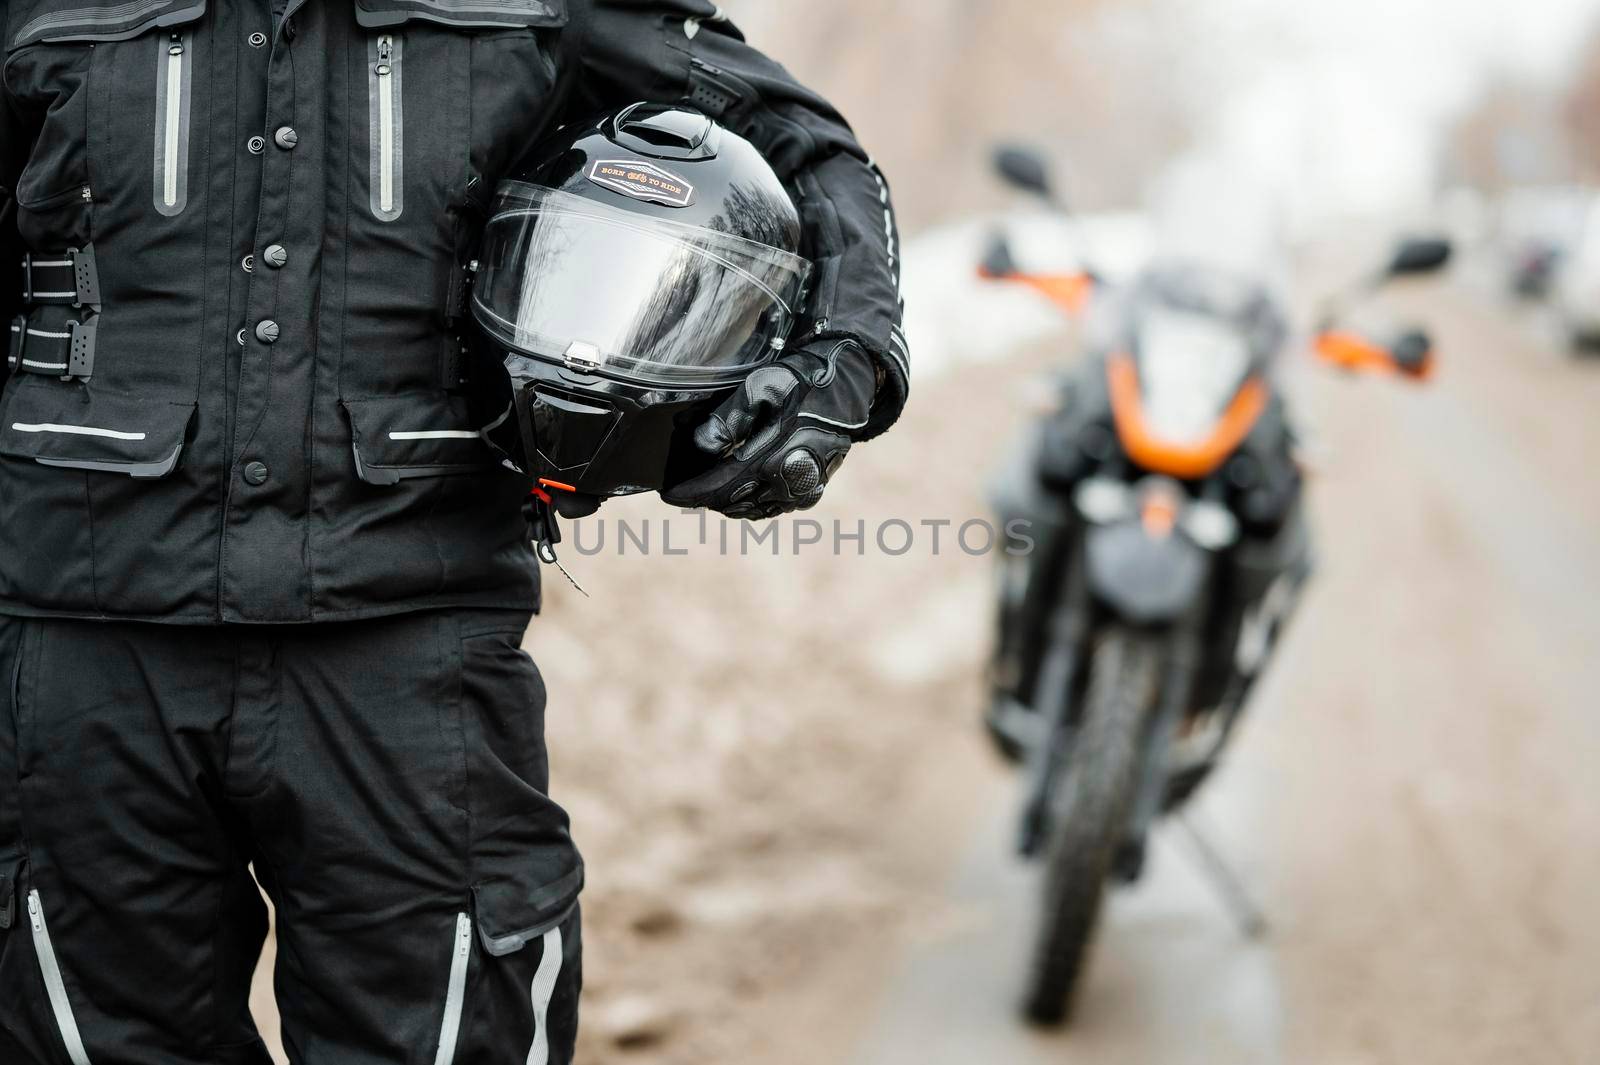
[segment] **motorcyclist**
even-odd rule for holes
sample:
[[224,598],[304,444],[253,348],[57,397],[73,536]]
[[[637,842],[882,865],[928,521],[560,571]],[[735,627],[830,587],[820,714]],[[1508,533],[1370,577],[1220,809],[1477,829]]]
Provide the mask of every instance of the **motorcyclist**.
[[540,593],[520,507],[528,488],[481,439],[463,391],[464,284],[489,195],[555,126],[644,100],[688,105],[754,143],[794,195],[813,281],[782,358],[754,374],[699,431],[711,470],[667,489],[670,500],[746,516],[813,504],[847,447],[889,427],[905,402],[910,372],[900,323],[898,240],[886,185],[836,111],[751,47],[708,0],[8,0],[0,110],[0,300],[9,339],[0,431],[0,672],[6,679],[0,743],[0,1062],[267,1063],[247,1001],[267,922],[251,868],[276,906],[277,997],[290,1059],[310,1063],[571,1061],[581,980],[578,899],[584,871],[563,811],[548,797],[543,681],[519,645]]

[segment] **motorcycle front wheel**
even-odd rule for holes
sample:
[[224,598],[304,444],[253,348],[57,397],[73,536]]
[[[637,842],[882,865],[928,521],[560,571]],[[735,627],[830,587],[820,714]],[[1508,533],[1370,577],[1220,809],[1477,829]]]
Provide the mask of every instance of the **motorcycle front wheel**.
[[1163,658],[1161,640],[1116,628],[1099,638],[1091,661],[1082,714],[1052,808],[1040,921],[1024,1004],[1026,1019],[1040,1026],[1058,1026],[1068,1021],[1081,972],[1085,965],[1109,874],[1129,821],[1139,787],[1142,753],[1148,722],[1158,700]]

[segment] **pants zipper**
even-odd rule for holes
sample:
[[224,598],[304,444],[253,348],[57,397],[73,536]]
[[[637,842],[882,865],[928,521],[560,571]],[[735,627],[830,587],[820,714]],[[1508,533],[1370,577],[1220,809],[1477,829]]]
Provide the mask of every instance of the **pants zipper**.
[[27,904],[35,952],[55,1019],[72,1065],[91,1065],[76,1022],[46,923],[39,891],[35,889],[28,893]]
[[435,1065],[452,1065],[455,1058],[464,1006],[465,988],[472,943],[473,927],[471,919],[466,913],[458,914],[444,1013],[435,1061]]

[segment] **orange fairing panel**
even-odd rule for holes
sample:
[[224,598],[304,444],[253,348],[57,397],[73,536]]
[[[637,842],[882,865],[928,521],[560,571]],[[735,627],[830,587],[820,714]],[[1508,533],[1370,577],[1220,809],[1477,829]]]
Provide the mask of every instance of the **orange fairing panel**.
[[1088,275],[1082,273],[1067,275],[1019,275],[1016,280],[1036,290],[1065,311],[1075,315],[1081,312],[1087,304],[1094,285]]
[[1145,469],[1185,480],[1200,479],[1214,472],[1243,442],[1266,408],[1268,400],[1268,386],[1258,377],[1248,377],[1207,438],[1194,442],[1175,442],[1156,437],[1145,420],[1137,367],[1133,358],[1125,353],[1111,355],[1107,363],[1109,393],[1118,436],[1123,448],[1130,459]]
[[1085,308],[1093,289],[1093,281],[1087,273],[1060,275],[1038,275],[1019,273],[1000,275],[993,274],[980,267],[979,276],[986,279],[1013,281],[1033,289],[1070,314],[1078,314]]

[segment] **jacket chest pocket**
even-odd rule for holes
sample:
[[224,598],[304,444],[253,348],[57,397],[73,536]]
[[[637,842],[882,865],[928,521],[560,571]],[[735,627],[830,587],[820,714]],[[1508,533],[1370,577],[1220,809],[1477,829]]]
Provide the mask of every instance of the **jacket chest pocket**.
[[553,127],[559,103],[555,97],[556,68],[550,34],[529,30],[481,34],[471,39],[471,162],[474,175],[485,181],[490,189],[519,163],[524,154]]
[[76,0],[25,0],[11,17],[4,74],[6,86],[37,132],[34,146],[18,187],[19,225],[27,242],[38,248],[81,246],[95,239],[95,233],[147,218],[151,211],[171,219],[184,214],[189,202],[197,63],[203,44],[195,28],[206,12],[206,0],[151,0],[95,5]]
[[154,116],[152,185],[154,206],[158,213],[170,217],[181,214],[187,205],[190,164],[195,36],[189,29],[175,29],[159,40],[155,62],[156,99],[153,111]]
[[[364,58],[367,93],[367,204],[372,218],[393,223],[407,213],[407,191],[439,178],[447,196],[461,193],[472,178],[496,182],[514,157],[537,137],[543,120],[550,114],[556,72],[548,35],[566,23],[565,0],[357,0],[357,21],[367,35]],[[408,125],[407,112],[427,120]]]
[[361,323],[358,340],[341,357],[339,394],[346,398],[436,390],[449,381],[454,347],[446,317],[454,267],[469,258],[475,234],[470,206],[500,179],[512,158],[530,145],[553,113],[555,74],[551,37],[567,19],[563,0],[355,0],[356,35],[348,42],[346,80],[350,87],[350,207],[344,265],[348,313]]
[[92,196],[88,156],[89,77],[93,51],[87,46],[56,46],[44,44],[7,50],[4,69],[5,84],[34,137],[31,150],[17,184],[18,226],[25,240],[34,248],[80,246],[88,243],[88,204]]
[[369,137],[368,166],[370,211],[379,221],[392,222],[402,216],[404,204],[404,36],[384,31],[372,36],[368,45],[368,87]]

